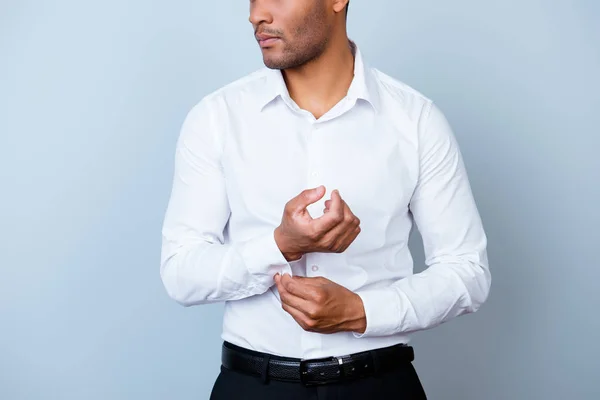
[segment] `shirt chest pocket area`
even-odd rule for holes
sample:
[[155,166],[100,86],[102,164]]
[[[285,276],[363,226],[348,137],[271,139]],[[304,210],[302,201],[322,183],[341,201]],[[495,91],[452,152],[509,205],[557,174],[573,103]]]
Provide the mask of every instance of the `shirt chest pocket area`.
[[304,185],[305,181],[303,174],[305,164],[297,152],[286,149],[291,143],[276,143],[270,141],[266,143],[241,143],[230,148],[224,160],[224,170],[226,178],[229,201],[233,217],[245,219],[249,224],[264,222],[270,225],[279,224],[286,203],[305,189]]
[[328,163],[328,167],[324,173],[324,180],[328,182],[331,190],[338,189],[342,197],[348,204],[354,213],[362,220],[361,216],[377,220],[381,217],[389,217],[405,212],[416,183],[416,169],[414,157],[403,155],[397,143],[382,142],[378,143],[371,143],[361,146],[347,147],[345,152],[331,154]]

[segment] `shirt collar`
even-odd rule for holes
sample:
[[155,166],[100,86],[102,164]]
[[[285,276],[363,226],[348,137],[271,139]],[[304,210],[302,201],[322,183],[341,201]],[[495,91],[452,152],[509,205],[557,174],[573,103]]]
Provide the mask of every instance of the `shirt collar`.
[[[354,42],[350,41],[350,45],[354,55],[354,77],[348,91],[347,96],[350,100],[355,101],[359,99],[365,100],[373,107],[375,111],[379,111],[380,101],[376,78],[363,57],[358,47]],[[268,69],[267,71],[264,91],[262,93],[258,103],[261,111],[270,103],[279,97],[287,102],[291,100],[281,71],[277,69]]]

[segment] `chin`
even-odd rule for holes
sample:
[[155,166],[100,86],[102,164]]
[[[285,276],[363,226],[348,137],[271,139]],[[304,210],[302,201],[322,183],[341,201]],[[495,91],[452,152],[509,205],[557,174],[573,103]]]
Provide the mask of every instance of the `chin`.
[[272,69],[283,69],[287,68],[286,63],[281,58],[270,56],[272,55],[264,55],[263,57],[263,61],[266,67]]

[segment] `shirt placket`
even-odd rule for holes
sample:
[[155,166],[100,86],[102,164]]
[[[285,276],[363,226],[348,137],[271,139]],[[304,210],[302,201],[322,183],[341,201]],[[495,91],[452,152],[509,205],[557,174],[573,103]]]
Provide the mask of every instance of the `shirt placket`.
[[[307,159],[306,182],[306,188],[313,188],[325,184],[323,174],[323,152],[321,136],[324,130],[324,125],[317,121],[311,121],[307,130]],[[320,351],[322,348],[322,339],[320,334],[312,332],[302,331],[301,343],[303,354],[307,355],[311,353]],[[305,276],[310,277],[325,276],[325,269],[320,263],[321,253],[308,253],[305,255],[306,263],[306,267]],[[329,190],[326,184],[327,192],[321,200],[308,206],[308,211],[313,218],[317,218],[323,214],[324,203],[327,198]]]

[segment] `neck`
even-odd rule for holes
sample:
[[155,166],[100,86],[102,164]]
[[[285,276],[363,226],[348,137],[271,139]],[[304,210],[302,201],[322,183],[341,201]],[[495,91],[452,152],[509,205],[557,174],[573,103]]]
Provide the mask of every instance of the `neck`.
[[291,69],[287,69],[282,71],[290,96],[300,108],[307,110],[313,114],[316,119],[320,117],[346,96],[354,76],[354,54],[349,44],[349,40],[345,34],[332,38],[324,52],[317,58],[301,66]]

